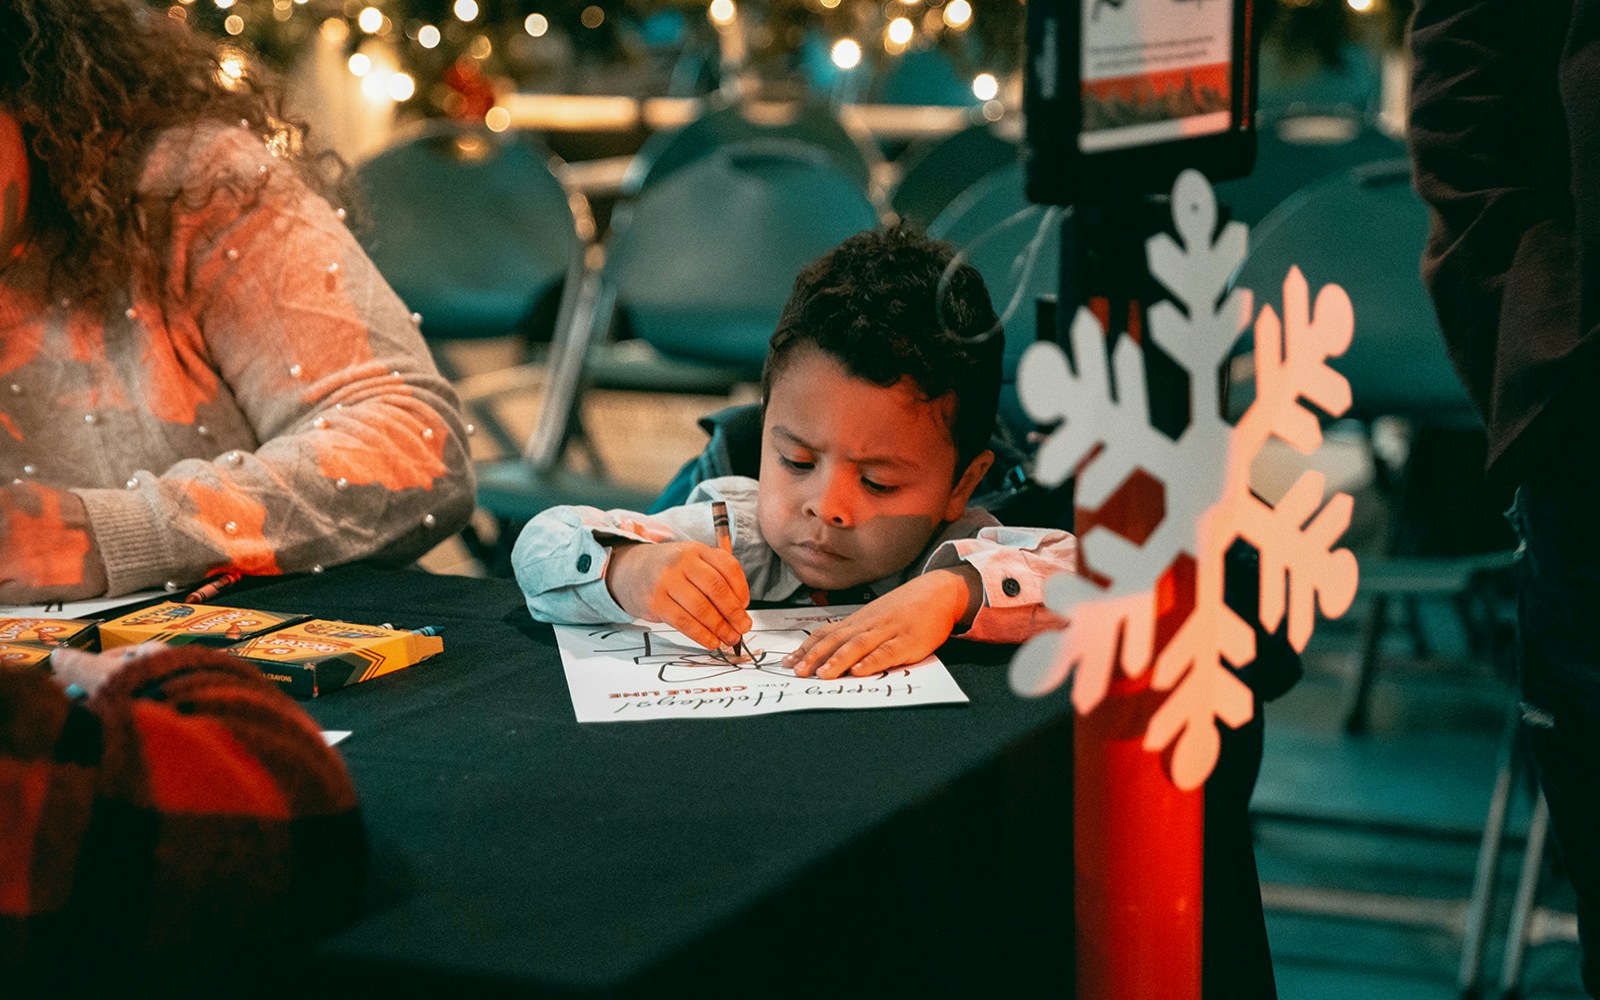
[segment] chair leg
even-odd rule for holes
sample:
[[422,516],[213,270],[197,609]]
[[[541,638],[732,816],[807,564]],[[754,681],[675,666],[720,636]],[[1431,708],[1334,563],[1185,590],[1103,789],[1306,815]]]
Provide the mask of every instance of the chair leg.
[[1420,661],[1429,657],[1431,648],[1421,614],[1421,602],[1415,595],[1409,595],[1404,598],[1405,621],[1412,644],[1414,657]]
[[1549,823],[1548,803],[1542,793],[1538,795],[1530,823],[1514,905],[1508,928],[1500,985],[1501,997],[1507,1000],[1520,996],[1520,982],[1522,967],[1529,941],[1530,923],[1542,870]]
[[1365,731],[1368,721],[1368,704],[1379,657],[1379,649],[1386,622],[1388,599],[1387,595],[1377,595],[1365,621],[1356,664],[1355,675],[1351,681],[1342,712],[1343,725],[1346,732],[1353,734]]
[[1520,706],[1513,702],[1501,741],[1496,777],[1487,812],[1476,865],[1472,893],[1468,903],[1463,927],[1461,960],[1458,972],[1458,987],[1461,997],[1478,996],[1480,970],[1493,897],[1494,885],[1504,838],[1504,825],[1517,772],[1520,735]]

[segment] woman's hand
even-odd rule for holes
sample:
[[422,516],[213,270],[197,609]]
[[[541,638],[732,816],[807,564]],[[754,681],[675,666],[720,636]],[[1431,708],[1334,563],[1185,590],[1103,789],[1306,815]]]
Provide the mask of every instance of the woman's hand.
[[92,696],[108,681],[123,669],[168,647],[160,643],[148,642],[96,654],[69,647],[58,647],[51,652],[50,663],[55,679],[64,686],[76,685]]
[[85,599],[103,594],[107,586],[104,565],[88,524],[87,510],[77,494],[32,483],[23,483],[0,487],[0,604],[25,605]]

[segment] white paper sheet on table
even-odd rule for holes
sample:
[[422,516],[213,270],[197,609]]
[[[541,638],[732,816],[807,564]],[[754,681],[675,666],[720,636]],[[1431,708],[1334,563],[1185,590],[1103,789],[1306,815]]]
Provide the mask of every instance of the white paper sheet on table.
[[554,627],[576,716],[579,722],[610,722],[673,718],[720,718],[812,709],[890,708],[943,703],[964,703],[968,700],[944,665],[932,655],[916,665],[865,678],[848,677],[832,680],[798,677],[780,663],[782,656],[798,647],[812,630],[848,615],[857,608],[841,606],[824,608],[806,607],[751,611],[753,627],[745,639],[754,661],[739,663],[704,648],[666,625],[643,623]]
[[0,617],[16,617],[66,619],[80,619],[104,617],[101,612],[155,597],[169,597],[163,590],[150,590],[142,592],[127,594],[112,598],[97,598],[73,602],[56,602],[32,605],[0,605]]

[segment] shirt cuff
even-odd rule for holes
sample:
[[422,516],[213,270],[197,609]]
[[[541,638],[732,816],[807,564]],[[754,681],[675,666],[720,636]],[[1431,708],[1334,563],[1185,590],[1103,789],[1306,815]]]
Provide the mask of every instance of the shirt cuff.
[[107,583],[106,596],[114,596],[182,581],[168,580],[173,560],[171,543],[154,482],[145,483],[146,475],[140,475],[140,487],[129,490],[93,489],[71,490],[84,502],[90,527],[105,567]]

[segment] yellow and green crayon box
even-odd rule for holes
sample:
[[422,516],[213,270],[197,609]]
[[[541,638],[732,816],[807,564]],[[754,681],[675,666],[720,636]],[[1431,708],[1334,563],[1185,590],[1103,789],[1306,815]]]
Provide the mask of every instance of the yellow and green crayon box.
[[106,649],[152,641],[173,645],[195,644],[216,647],[225,647],[307,619],[306,615],[268,612],[251,609],[168,602],[162,602],[102,623],[99,629],[101,648]]
[[324,620],[303,621],[234,645],[228,651],[252,663],[294,697],[303,699],[400,670],[444,651],[440,636],[383,627]]
[[96,627],[101,623],[96,619],[4,618],[0,618],[0,644],[43,647],[47,650],[56,646],[85,647],[91,646],[96,638]]

